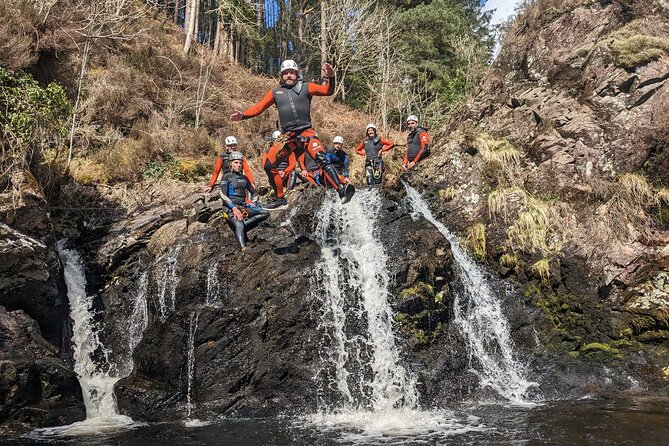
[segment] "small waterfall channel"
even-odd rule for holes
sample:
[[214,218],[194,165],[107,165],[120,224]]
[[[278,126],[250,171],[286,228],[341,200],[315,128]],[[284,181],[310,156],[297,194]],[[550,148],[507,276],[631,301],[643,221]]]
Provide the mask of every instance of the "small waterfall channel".
[[467,340],[471,357],[480,365],[474,371],[479,376],[482,387],[489,387],[509,402],[521,404],[528,403],[529,392],[539,384],[527,380],[528,373],[524,364],[514,357],[514,346],[510,334],[509,324],[501,309],[501,301],[491,286],[492,277],[470,258],[460,246],[458,238],[433,216],[427,204],[413,187],[404,183],[408,200],[412,207],[415,215],[421,215],[433,224],[449,240],[456,265],[456,270],[460,283],[456,290],[456,296],[454,304],[454,320]]
[[[58,250],[64,265],[64,274],[72,321],[74,369],[79,381],[86,410],[86,420],[69,425],[34,430],[30,435],[36,437],[71,436],[103,433],[125,428],[134,424],[132,419],[118,413],[117,404],[113,389],[116,382],[132,370],[132,365],[121,364],[117,369],[107,360],[108,352],[100,342],[93,316],[93,297],[86,294],[86,282],[83,265],[79,254],[74,250],[64,248],[64,242],[59,242]],[[146,308],[146,283],[143,282],[129,325],[128,342],[132,348],[137,345],[148,322],[148,316]],[[102,352],[105,364],[101,365],[97,364],[94,359],[95,351]]]
[[321,247],[321,259],[312,282],[312,294],[320,312],[320,330],[323,334],[321,357],[322,366],[315,377],[319,387],[318,413],[307,420],[319,428],[344,430],[345,441],[357,442],[379,437],[416,438],[422,435],[445,436],[480,429],[475,424],[476,420],[458,421],[452,413],[421,411],[418,407],[418,395],[415,376],[403,366],[395,337],[392,309],[389,302],[387,261],[388,257],[378,236],[375,223],[381,208],[381,200],[378,190],[360,190],[349,204],[342,205],[334,197],[326,197],[317,215],[318,220],[315,236]]

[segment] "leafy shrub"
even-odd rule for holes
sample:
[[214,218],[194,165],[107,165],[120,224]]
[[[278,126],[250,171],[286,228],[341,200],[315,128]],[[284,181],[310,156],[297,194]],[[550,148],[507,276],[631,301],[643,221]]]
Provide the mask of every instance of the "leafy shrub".
[[39,169],[45,150],[54,149],[54,159],[60,155],[67,129],[67,124],[71,111],[71,105],[64,90],[60,85],[53,83],[44,88],[32,77],[19,71],[12,72],[0,65],[0,96],[2,103],[0,110],[0,144],[3,154],[0,164],[0,189],[8,187],[9,174],[16,169],[29,169],[43,187]]

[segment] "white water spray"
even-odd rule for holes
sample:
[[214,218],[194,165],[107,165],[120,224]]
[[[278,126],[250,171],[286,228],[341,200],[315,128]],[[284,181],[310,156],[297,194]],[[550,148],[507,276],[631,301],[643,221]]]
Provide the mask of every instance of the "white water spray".
[[210,266],[207,272],[207,284],[205,302],[207,306],[215,306],[219,304],[221,287],[218,275],[218,269],[216,264]]
[[308,418],[308,423],[320,429],[340,431],[345,442],[366,444],[371,440],[381,439],[385,442],[415,441],[436,437],[442,438],[484,428],[475,420],[469,419],[462,421],[451,412],[441,411],[426,412],[418,409],[418,395],[415,378],[401,364],[399,351],[395,341],[392,310],[389,303],[387,261],[388,257],[377,235],[375,225],[381,206],[378,190],[363,190],[356,193],[352,201],[343,206],[333,197],[327,196],[318,213],[318,222],[315,235],[321,247],[321,259],[312,282],[312,291],[321,312],[320,330],[324,333],[324,349],[321,353],[323,364],[316,377],[319,385],[319,413]]
[[191,312],[189,327],[188,345],[187,366],[187,418],[190,419],[191,413],[195,409],[195,405],[192,400],[192,390],[195,377],[195,338],[197,330],[199,317],[199,311]]
[[106,357],[105,349],[99,340],[93,317],[92,298],[86,294],[86,283],[83,266],[79,254],[73,250],[65,249],[63,241],[58,243],[58,251],[64,263],[64,273],[70,309],[70,316],[72,320],[74,369],[79,381],[86,410],[86,420],[69,425],[35,430],[29,435],[38,437],[103,433],[129,427],[133,422],[132,418],[118,414],[113,388],[120,377],[110,375],[111,366],[107,363],[103,371],[94,361],[94,355],[97,349]]
[[177,273],[178,256],[182,248],[181,244],[171,248],[157,259],[157,269],[156,273],[158,277],[159,290],[158,291],[158,313],[160,318],[164,321],[167,314],[175,310],[176,302],[176,289],[180,279]]
[[[374,221],[380,207],[380,199],[377,191],[361,191],[345,208],[335,200],[325,200],[318,214],[319,218],[316,234],[322,249],[322,259],[317,269],[315,284],[321,284],[315,294],[321,300],[322,310],[321,328],[330,340],[326,356],[325,369],[321,370],[324,388],[335,390],[338,409],[365,409],[377,412],[401,408],[416,408],[418,399],[414,379],[401,364],[393,330],[393,317],[387,289],[389,280],[386,267],[387,257],[382,245],[375,237]],[[328,401],[321,401],[327,411]]]
[[458,238],[434,217],[426,203],[415,189],[405,183],[407,195],[415,214],[421,214],[429,221],[449,240],[457,268],[457,272],[462,288],[456,295],[454,302],[454,323],[459,326],[462,333],[467,340],[471,355],[480,363],[480,369],[474,370],[480,378],[482,387],[490,387],[501,396],[513,403],[526,403],[529,390],[539,385],[526,379],[527,371],[525,365],[514,357],[514,346],[510,336],[510,328],[508,322],[501,309],[500,300],[491,287],[492,277],[471,259],[460,246]]

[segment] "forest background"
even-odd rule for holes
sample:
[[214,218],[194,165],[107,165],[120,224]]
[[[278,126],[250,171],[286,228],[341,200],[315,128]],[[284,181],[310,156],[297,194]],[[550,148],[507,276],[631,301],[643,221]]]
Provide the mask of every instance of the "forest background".
[[220,149],[220,139],[231,132],[240,137],[250,159],[260,154],[277,122],[274,113],[233,128],[227,117],[232,110],[248,107],[275,83],[280,61],[292,57],[302,66],[306,79],[320,82],[320,64],[327,60],[335,66],[338,80],[335,98],[315,105],[316,127],[325,140],[342,133],[352,147],[361,139],[366,121],[372,120],[400,143],[404,117],[417,113],[425,125],[438,126],[446,121],[478,83],[491,60],[496,30],[489,25],[491,12],[483,12],[479,0],[387,0],[371,1],[349,0],[99,0],[0,0],[0,14],[7,19],[0,23],[0,84],[2,153],[0,187],[10,188],[13,171],[29,171],[48,196],[60,195],[63,182],[109,184],[170,176],[185,181],[202,181],[210,169],[213,154]]

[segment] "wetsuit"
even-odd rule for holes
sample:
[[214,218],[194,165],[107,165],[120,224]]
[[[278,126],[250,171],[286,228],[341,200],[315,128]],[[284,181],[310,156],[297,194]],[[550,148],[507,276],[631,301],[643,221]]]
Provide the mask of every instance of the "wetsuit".
[[[241,249],[246,248],[247,236],[247,232],[269,217],[269,212],[262,209],[251,204],[247,203],[247,192],[251,195],[255,194],[255,189],[248,178],[242,173],[231,171],[224,175],[221,184],[221,194],[223,201],[223,206],[228,210],[227,214],[227,221],[232,230]],[[242,212],[244,219],[238,221],[234,216],[232,210],[235,206]]]
[[313,96],[331,96],[335,89],[335,78],[329,78],[326,86],[300,80],[292,87],[282,84],[268,91],[264,97],[258,103],[244,111],[242,119],[248,119],[259,115],[273,104],[277,106],[282,134],[272,146],[268,153],[263,167],[273,181],[277,194],[277,198],[282,199],[284,195],[283,182],[277,170],[273,167],[277,159],[284,153],[295,152],[298,157],[306,150],[309,154],[324,171],[326,179],[338,190],[342,187],[340,180],[334,167],[327,159],[323,145],[312,127],[310,112],[311,108],[311,101]]
[[[287,154],[281,151],[280,155],[272,165],[270,171],[266,171],[268,177],[269,183],[272,187],[277,197],[278,197],[278,191],[274,179],[274,173],[281,177],[281,172],[283,172],[282,181],[282,188],[286,190],[290,190],[290,180],[291,174],[297,165],[295,155],[293,152]],[[271,147],[266,149],[262,156],[261,163],[261,168],[264,168],[267,159],[267,155]]]
[[373,137],[368,136],[356,147],[356,153],[366,157],[365,164],[365,168],[366,180],[368,185],[381,184],[384,168],[382,158],[382,153],[388,151],[394,147],[394,142],[377,135]]
[[338,173],[348,179],[348,172],[349,160],[346,154],[343,149],[337,149],[334,147],[330,147],[327,151],[326,155],[328,160],[334,166]]
[[[230,172],[230,163],[228,159],[229,155],[227,152],[223,152],[217,159],[214,171],[209,183],[209,186],[213,188],[218,178],[220,172],[222,171],[223,174]],[[255,184],[250,167],[249,166],[246,157],[244,157],[243,162],[243,172],[245,176],[249,179],[252,184]]]
[[322,185],[321,180],[321,168],[314,159],[307,152],[303,152],[298,158],[301,167],[303,171],[302,173],[302,177],[312,184],[318,186]]
[[430,155],[429,144],[429,136],[426,128],[418,127],[407,135],[407,153],[404,157],[403,162],[405,164],[412,162],[417,162],[425,158]]

